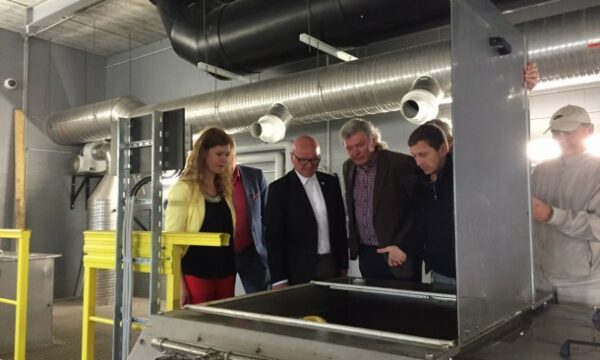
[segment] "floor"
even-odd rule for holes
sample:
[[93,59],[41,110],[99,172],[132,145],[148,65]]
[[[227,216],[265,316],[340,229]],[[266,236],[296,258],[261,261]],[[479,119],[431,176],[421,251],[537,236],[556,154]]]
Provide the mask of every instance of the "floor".
[[[32,346],[28,346],[26,350],[26,360],[72,360],[81,358],[81,334],[82,298],[73,298],[75,299],[55,300],[53,310],[53,339],[51,343],[47,344]],[[111,350],[112,346],[112,327],[107,325],[98,324],[96,327],[96,333],[95,360],[110,360],[112,355]],[[143,313],[147,308],[147,300],[139,297],[134,300],[134,315],[139,316],[144,316]],[[112,313],[113,309],[112,305],[97,306],[97,315],[104,317],[112,317]],[[0,354],[0,360],[14,360],[12,353]],[[132,342],[133,344],[140,332],[133,332]]]

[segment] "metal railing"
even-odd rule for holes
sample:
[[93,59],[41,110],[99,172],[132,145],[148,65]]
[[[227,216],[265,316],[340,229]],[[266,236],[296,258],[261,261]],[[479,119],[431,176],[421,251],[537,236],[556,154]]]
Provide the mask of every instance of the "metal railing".
[[[83,252],[84,276],[81,360],[94,360],[94,352],[95,324],[114,325],[113,319],[96,316],[95,298],[96,294],[96,270],[101,269],[115,269],[116,235],[114,231],[84,231],[84,248]],[[170,311],[179,308],[179,293],[181,270],[180,260],[188,246],[227,246],[229,242],[229,235],[217,233],[161,233],[161,257],[159,263],[159,271],[165,278],[166,286],[164,296],[163,311]],[[133,231],[132,236],[131,249],[132,255],[136,260],[133,264],[133,272],[150,272],[150,264],[148,260],[151,254],[151,241],[152,233],[148,231]],[[134,322],[131,326],[135,329],[143,329],[143,324]]]
[[31,230],[21,229],[0,229],[0,239],[13,239],[17,241],[17,270],[16,293],[15,299],[10,299],[0,298],[0,303],[8,304],[15,306],[15,320],[14,343],[14,360],[25,360],[27,333],[27,312],[28,290],[29,249],[31,234]]

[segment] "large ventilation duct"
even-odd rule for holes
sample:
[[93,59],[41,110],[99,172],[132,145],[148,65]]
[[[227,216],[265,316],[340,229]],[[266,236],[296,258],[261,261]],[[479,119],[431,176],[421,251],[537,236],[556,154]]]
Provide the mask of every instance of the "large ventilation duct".
[[[152,0],[156,5],[174,50],[182,58],[195,65],[204,62],[240,74],[256,73],[268,68],[304,59],[315,54],[298,41],[299,34],[307,33],[337,47],[352,48],[416,31],[448,23],[450,12],[449,0],[312,0],[308,1],[290,0],[240,0],[230,1],[214,9],[208,8],[206,0]],[[514,3],[514,0],[493,0],[495,4]],[[548,0],[529,0],[534,3]]]
[[448,0],[409,1],[387,0],[313,0],[309,1],[287,0],[234,0],[206,13],[203,0],[154,0],[174,50],[181,57],[194,65],[203,62],[241,74],[255,73],[270,67],[300,60],[312,55],[304,44],[299,42],[299,34],[307,33],[337,47],[356,47],[402,34],[417,26],[432,25],[432,21],[449,17]]
[[[450,96],[450,79],[451,65],[449,40],[424,46],[380,55],[241,86],[144,107],[136,110],[129,115],[149,114],[153,109],[166,110],[185,108],[187,122],[196,128],[204,126],[218,126],[233,133],[247,131],[250,125],[268,112],[273,104],[280,103],[286,106],[292,116],[291,124],[305,123],[354,117],[400,110],[402,106],[401,99],[417,78],[426,75],[435,79],[445,96]],[[596,46],[600,41],[600,8],[593,8],[523,24],[520,28],[528,38],[530,60],[538,62],[541,70],[541,85],[559,80],[600,74],[600,49]],[[93,104],[50,116],[49,129],[60,127],[61,131],[48,132],[50,137],[60,143],[77,144],[108,137],[110,133],[110,120],[102,122],[102,129],[97,129],[98,121],[93,121]],[[69,113],[77,114],[76,119],[87,119],[89,127],[106,135],[99,136],[93,131],[87,130],[85,121],[71,121]],[[71,130],[77,134],[88,133],[90,138],[72,136]]]
[[52,114],[47,124],[46,132],[51,139],[60,144],[81,144],[110,138],[111,134],[111,121],[118,121],[119,117],[126,117],[136,109],[144,105],[143,103],[133,97],[126,96],[117,98],[83,106],[63,111],[59,113]]

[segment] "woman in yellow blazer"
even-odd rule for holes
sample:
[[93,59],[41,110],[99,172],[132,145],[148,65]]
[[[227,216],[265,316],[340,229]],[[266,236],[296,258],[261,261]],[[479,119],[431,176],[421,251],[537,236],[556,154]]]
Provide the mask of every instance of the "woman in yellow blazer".
[[[193,149],[186,159],[186,165],[181,177],[169,192],[166,210],[165,232],[213,232],[234,234],[235,216],[232,200],[231,174],[228,159],[234,143],[233,139],[221,129],[209,128],[203,132],[193,145]],[[182,278],[180,289],[180,305],[199,303],[234,296],[235,274],[236,274],[232,238],[230,238],[230,245],[225,247],[190,246],[181,260]]]

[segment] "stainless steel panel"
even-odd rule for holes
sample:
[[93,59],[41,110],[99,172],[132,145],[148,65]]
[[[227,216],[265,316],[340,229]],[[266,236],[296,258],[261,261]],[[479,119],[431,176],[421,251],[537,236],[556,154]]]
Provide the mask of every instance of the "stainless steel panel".
[[[528,138],[528,120],[526,96],[523,86],[524,48],[524,37],[506,21],[488,0],[452,0],[452,67],[455,177],[455,202],[457,286],[459,341],[463,345],[493,326],[529,306],[532,302],[531,259],[529,208],[529,170],[526,149]],[[503,36],[512,46],[512,54],[500,56],[487,44],[491,36]]]
[[[155,359],[160,352],[151,346],[153,338],[162,338],[191,345],[266,357],[272,359],[298,360],[313,359],[446,359],[458,353],[458,347],[454,346],[457,328],[454,302],[451,295],[439,293],[439,299],[414,296],[418,291],[413,287],[405,297],[402,287],[371,289],[369,284],[353,288],[350,284],[336,283],[309,284],[192,306],[188,310],[172,312],[152,317],[130,355],[130,359]],[[318,323],[300,319],[308,315],[318,315],[328,323]]]
[[582,341],[596,344],[596,346],[572,344],[570,360],[581,360],[600,359],[600,344],[597,340],[600,336],[600,330],[594,328],[592,321],[594,309],[585,305],[567,304],[548,304],[547,306],[534,314],[523,317],[512,330],[503,334],[495,339],[463,353],[456,358],[463,360],[494,360],[517,359],[533,359],[558,360],[566,358],[560,356],[561,346],[568,340]]
[[[417,296],[425,293],[412,290],[377,288],[338,283],[317,283],[289,288],[282,291],[261,293],[260,296],[249,296],[215,302],[204,305],[193,305],[188,308],[200,312],[258,320],[302,327],[303,323],[307,327],[353,334],[378,334],[379,338],[399,339],[440,346],[451,346],[457,336],[456,305],[452,297],[433,297]],[[326,324],[297,321],[306,316],[318,316],[326,321]]]
[[[52,315],[54,272],[54,259],[58,255],[40,254],[31,254],[29,262],[29,272],[27,328],[27,344],[40,344],[50,342],[52,338]],[[17,271],[16,256],[9,254],[0,255],[0,297],[15,299]],[[0,353],[12,352],[14,344],[14,332],[15,306],[0,303],[0,323],[2,328],[0,338]]]

